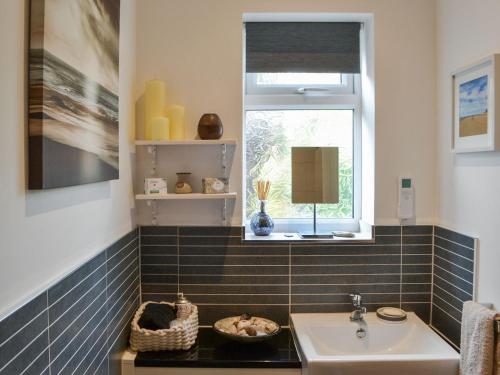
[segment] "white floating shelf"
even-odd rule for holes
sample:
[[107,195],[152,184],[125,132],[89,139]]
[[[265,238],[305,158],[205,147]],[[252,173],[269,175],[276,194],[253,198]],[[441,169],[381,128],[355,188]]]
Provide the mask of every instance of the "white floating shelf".
[[152,195],[141,194],[137,194],[136,197],[137,200],[213,200],[232,199],[236,199],[238,193],[234,192],[229,193],[219,194],[205,194],[201,193],[181,194]]
[[136,140],[134,145],[141,146],[158,146],[181,145],[236,145],[237,141],[234,139],[220,139],[216,140],[172,140],[162,141],[140,140]]

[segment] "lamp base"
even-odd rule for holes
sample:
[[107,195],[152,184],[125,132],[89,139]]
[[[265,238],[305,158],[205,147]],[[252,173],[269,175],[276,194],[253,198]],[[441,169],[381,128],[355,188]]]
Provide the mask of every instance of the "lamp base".
[[299,236],[303,239],[330,239],[334,237],[332,233],[299,233]]

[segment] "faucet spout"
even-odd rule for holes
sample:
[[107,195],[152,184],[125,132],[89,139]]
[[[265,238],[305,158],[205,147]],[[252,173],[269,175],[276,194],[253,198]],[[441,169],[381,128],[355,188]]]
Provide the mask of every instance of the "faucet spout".
[[350,320],[353,321],[360,321],[364,319],[364,315],[368,312],[367,311],[366,307],[362,306],[362,298],[360,294],[350,294],[354,310],[351,312],[350,316]]

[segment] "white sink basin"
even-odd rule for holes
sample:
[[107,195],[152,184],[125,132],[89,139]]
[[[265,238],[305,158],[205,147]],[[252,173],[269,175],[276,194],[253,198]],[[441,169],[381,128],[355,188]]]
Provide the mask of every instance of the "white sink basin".
[[[459,354],[413,313],[408,313],[408,320],[403,323],[390,323],[380,320],[375,313],[370,313],[365,316],[364,321],[358,322],[350,322],[348,313],[312,314],[291,314],[292,326],[303,365],[303,374],[312,375],[402,375],[457,375],[459,366]],[[364,329],[366,336],[362,338],[357,338],[356,331],[360,328]]]

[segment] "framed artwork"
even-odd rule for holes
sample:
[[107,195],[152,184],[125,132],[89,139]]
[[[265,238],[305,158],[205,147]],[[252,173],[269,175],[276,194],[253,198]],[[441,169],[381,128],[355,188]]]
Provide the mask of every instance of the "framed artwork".
[[496,114],[500,115],[500,80],[496,79],[500,62],[500,54],[495,54],[467,67],[461,69],[453,73],[453,117],[452,148],[455,153],[494,151],[500,149],[500,118],[497,118]]
[[29,161],[29,189],[46,189],[84,184],[115,179],[119,179],[119,113],[118,109],[120,0],[31,0],[30,18],[28,147]]

